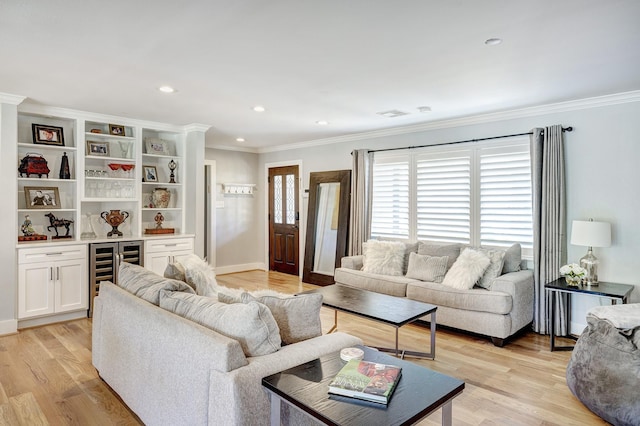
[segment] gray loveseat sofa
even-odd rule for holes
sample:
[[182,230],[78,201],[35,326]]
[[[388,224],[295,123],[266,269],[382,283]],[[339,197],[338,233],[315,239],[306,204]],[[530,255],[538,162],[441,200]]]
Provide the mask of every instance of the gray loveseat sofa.
[[411,252],[429,256],[448,256],[447,271],[453,266],[460,252],[466,248],[460,244],[420,242],[405,244],[403,275],[387,275],[363,271],[364,255],[343,257],[340,268],[335,269],[335,283],[400,297],[404,297],[438,306],[437,315],[437,324],[491,337],[495,346],[503,346],[506,339],[530,324],[533,319],[534,287],[532,270],[521,270],[521,250],[518,244],[506,250],[498,276],[486,284],[486,288],[475,286],[469,289],[459,289],[436,282],[423,280],[409,277],[407,267]]
[[[281,347],[276,352],[259,356],[246,356],[238,341],[168,311],[149,301],[158,297],[155,293],[183,291],[190,293],[173,280],[166,279],[150,272],[142,272],[146,277],[133,280],[150,279],[154,284],[135,294],[108,282],[102,282],[99,295],[95,300],[92,342],[92,361],[100,376],[146,425],[268,425],[270,412],[269,397],[261,385],[261,378],[356,344],[362,344],[362,340],[344,333],[323,335]],[[127,274],[120,272],[120,281]]]

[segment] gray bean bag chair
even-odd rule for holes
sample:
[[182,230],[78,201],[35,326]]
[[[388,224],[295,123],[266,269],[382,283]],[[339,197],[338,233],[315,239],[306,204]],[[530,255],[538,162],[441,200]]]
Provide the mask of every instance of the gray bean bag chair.
[[602,306],[591,309],[587,315],[587,327],[578,339],[566,371],[567,383],[571,391],[586,407],[606,421],[615,425],[640,425],[640,303],[635,304]]

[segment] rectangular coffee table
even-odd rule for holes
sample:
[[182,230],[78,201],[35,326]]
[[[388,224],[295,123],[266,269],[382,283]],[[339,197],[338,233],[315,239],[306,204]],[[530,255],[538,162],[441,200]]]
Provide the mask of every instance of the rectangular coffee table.
[[262,385],[271,395],[271,425],[280,425],[280,402],[284,401],[327,425],[368,426],[411,425],[442,407],[442,425],[452,425],[452,400],[462,392],[466,383],[455,378],[441,374],[413,363],[395,358],[368,347],[358,346],[365,351],[364,359],[369,361],[396,365],[402,367],[402,374],[397,386],[388,404],[377,404],[346,397],[328,394],[328,385],[345,363],[337,352],[262,379]]
[[[337,329],[337,312],[341,311],[391,325],[395,327],[395,348],[377,348],[386,352],[393,352],[402,359],[405,355],[435,359],[436,315],[437,306],[400,297],[397,297],[338,284],[335,284],[303,292],[299,294],[317,293],[323,295],[323,305],[335,310],[334,319],[334,324],[329,333]],[[426,315],[430,315],[430,352],[421,352],[404,350],[400,352],[398,346],[398,332],[399,328]]]

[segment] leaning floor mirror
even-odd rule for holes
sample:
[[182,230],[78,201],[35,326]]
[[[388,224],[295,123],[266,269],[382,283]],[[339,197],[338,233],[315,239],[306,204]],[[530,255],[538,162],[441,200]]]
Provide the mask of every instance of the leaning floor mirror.
[[303,282],[321,285],[329,285],[334,283],[334,272],[341,262],[341,258],[347,254],[347,248],[351,187],[351,170],[340,170],[338,171],[316,172],[310,172],[309,197],[306,240],[303,273]]

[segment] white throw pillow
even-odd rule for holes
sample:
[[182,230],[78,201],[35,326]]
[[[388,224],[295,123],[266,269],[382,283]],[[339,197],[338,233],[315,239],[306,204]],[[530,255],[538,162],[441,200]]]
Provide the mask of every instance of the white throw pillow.
[[406,277],[409,278],[430,282],[441,283],[443,280],[447,271],[448,256],[437,257],[435,256],[421,255],[411,252],[409,256],[408,267]]
[[366,250],[363,261],[363,272],[393,276],[402,276],[403,272],[405,249],[405,244],[401,242],[372,240],[366,242]]
[[465,248],[447,273],[442,284],[453,288],[462,289],[471,289],[477,281],[481,278],[485,271],[489,266],[491,262],[488,256],[481,252],[469,248]]
[[195,254],[190,254],[180,259],[179,262],[185,270],[185,282],[194,288],[197,294],[201,296],[216,297],[218,286],[215,277],[215,272],[208,263]]

